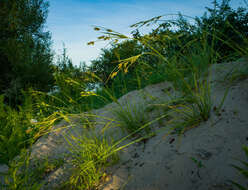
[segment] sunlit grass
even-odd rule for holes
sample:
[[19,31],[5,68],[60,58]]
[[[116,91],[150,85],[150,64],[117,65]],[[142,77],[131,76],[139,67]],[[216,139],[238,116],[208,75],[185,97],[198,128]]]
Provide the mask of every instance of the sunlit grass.
[[84,135],[80,137],[70,136],[68,142],[71,147],[71,158],[72,156],[71,162],[73,166],[72,174],[69,180],[65,185],[68,189],[81,189],[90,190],[99,186],[101,182],[104,182],[104,177],[108,174],[106,174],[104,169],[108,166],[110,166],[118,161],[119,158],[117,152],[113,152],[114,150],[113,145],[107,140],[101,137],[97,136],[90,136]]

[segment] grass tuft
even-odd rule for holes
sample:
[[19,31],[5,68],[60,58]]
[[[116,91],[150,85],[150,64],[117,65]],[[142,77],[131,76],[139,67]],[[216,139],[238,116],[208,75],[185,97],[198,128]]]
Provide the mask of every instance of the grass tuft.
[[71,162],[73,165],[72,174],[69,180],[65,185],[68,189],[81,189],[90,190],[98,187],[102,183],[103,183],[106,176],[105,168],[117,162],[119,159],[117,152],[114,152],[114,149],[110,142],[109,142],[104,138],[99,137],[95,136],[90,136],[84,135],[81,137],[70,136],[71,140],[67,140],[71,147],[72,158]]
[[[132,133],[136,131],[147,123],[148,121],[146,114],[146,108],[144,105],[140,104],[131,104],[127,103],[125,106],[119,105],[117,109],[113,110],[113,113],[120,125],[120,127],[121,127],[129,133]],[[144,131],[147,135],[151,130],[148,125],[147,127],[146,127],[140,131],[138,131],[139,134],[140,136]],[[134,135],[138,135],[138,134],[134,134]]]
[[[248,161],[245,161],[239,160],[240,162],[243,166],[243,168],[239,166],[232,164],[230,165],[234,168],[239,172],[241,176],[245,177],[247,180],[248,182]],[[229,181],[236,187],[241,190],[248,190],[248,185],[246,185],[246,187],[238,183],[231,180]],[[243,149],[246,155],[246,156],[248,160],[248,146],[243,146]]]

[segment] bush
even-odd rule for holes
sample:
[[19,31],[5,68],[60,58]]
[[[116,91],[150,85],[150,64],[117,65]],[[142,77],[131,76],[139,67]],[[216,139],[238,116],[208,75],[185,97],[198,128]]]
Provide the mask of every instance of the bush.
[[33,123],[32,125],[32,120],[34,119],[33,115],[32,104],[27,99],[23,107],[19,106],[19,110],[16,110],[7,105],[3,104],[4,98],[3,94],[0,97],[0,132],[1,130],[0,139],[0,163],[9,165],[10,161],[14,159],[21,151],[23,148],[27,148],[29,145],[33,143],[33,138],[37,131],[37,129]]

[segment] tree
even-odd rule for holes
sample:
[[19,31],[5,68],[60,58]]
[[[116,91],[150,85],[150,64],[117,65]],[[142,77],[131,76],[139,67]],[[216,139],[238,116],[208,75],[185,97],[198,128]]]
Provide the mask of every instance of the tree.
[[247,47],[247,42],[246,38],[248,35],[248,13],[246,8],[240,7],[236,10],[232,9],[229,4],[231,0],[223,0],[220,4],[215,0],[213,2],[214,8],[206,7],[207,11],[201,18],[196,18],[198,26],[199,31],[202,33],[207,32],[209,35],[209,44],[215,37],[214,50],[220,54],[218,55],[222,58],[228,59],[228,57],[235,58],[233,52],[238,50],[239,54],[238,57],[245,53],[240,50]]
[[6,96],[10,104],[14,105],[20,103],[20,98],[19,98],[21,90],[25,90],[31,87],[34,89],[44,91],[49,91],[53,84],[52,63],[53,55],[50,48],[51,42],[50,32],[44,31],[44,25],[46,21],[48,10],[48,2],[41,0],[1,0],[0,3],[0,48],[0,94],[4,93]]

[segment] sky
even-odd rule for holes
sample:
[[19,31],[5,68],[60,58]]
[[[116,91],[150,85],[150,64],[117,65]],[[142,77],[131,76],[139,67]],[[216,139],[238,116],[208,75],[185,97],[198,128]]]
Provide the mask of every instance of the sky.
[[[100,26],[112,29],[128,36],[132,30],[129,26],[140,21],[146,20],[156,16],[167,14],[172,14],[180,12],[185,15],[193,17],[198,16],[202,16],[206,10],[205,7],[212,7],[211,2],[214,0],[49,0],[50,6],[46,26],[46,30],[50,31],[52,35],[52,39],[53,43],[52,47],[56,54],[62,54],[63,44],[64,43],[67,50],[67,54],[71,58],[74,65],[79,65],[81,61],[89,65],[91,60],[96,59],[101,54],[101,48],[109,48],[108,43],[104,42],[99,42],[92,46],[87,46],[87,42],[96,40],[100,33],[93,30],[94,26]],[[231,7],[236,8],[239,6],[245,6],[243,0],[231,0]],[[149,30],[144,30],[143,33],[147,32]]]

